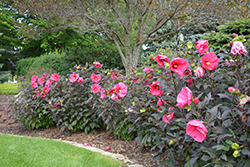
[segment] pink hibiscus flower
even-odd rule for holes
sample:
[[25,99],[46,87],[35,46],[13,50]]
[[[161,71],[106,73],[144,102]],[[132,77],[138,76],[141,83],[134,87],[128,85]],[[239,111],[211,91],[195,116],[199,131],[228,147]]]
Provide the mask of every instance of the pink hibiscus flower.
[[31,82],[31,86],[34,88],[35,88],[39,85],[35,82]]
[[150,87],[150,93],[156,96],[161,96],[161,93],[164,91],[160,89],[162,87],[157,84],[160,84],[160,81],[157,82],[154,82]]
[[197,68],[195,72],[195,76],[199,77],[203,77],[205,73],[205,70],[201,67],[197,67]]
[[182,88],[181,92],[177,95],[177,106],[180,106],[180,108],[184,108],[186,104],[187,105],[190,106],[192,102],[192,96],[193,98],[191,90],[187,87],[183,87],[185,88]]
[[163,106],[166,102],[162,99],[159,98],[157,104],[157,106]]
[[207,52],[209,48],[208,44],[208,40],[201,40],[197,42],[196,41],[196,46],[197,50],[199,53],[200,54],[206,53]]
[[112,93],[111,99],[115,101],[118,101],[119,99],[119,97],[114,93],[113,95]]
[[242,42],[238,41],[235,41],[233,44],[232,48],[231,49],[231,54],[236,55],[236,54],[241,55],[243,53],[248,53],[246,49],[245,48],[245,47]]
[[51,76],[51,79],[56,82],[57,81],[61,78],[60,77],[57,73],[53,73]]
[[39,77],[38,82],[40,85],[44,83],[44,78],[40,78]]
[[208,131],[203,122],[199,120],[190,120],[187,125],[186,132],[188,135],[192,137],[195,141],[200,142],[204,141],[207,135]]
[[170,124],[170,120],[174,118],[174,112],[171,112],[167,115],[163,115],[162,120],[163,121],[166,123]]
[[101,80],[101,75],[100,74],[98,75],[92,74],[91,76],[91,80],[96,83],[99,83]]
[[164,62],[170,62],[170,61],[167,56],[159,55],[158,54],[155,58],[155,60],[156,60],[159,67],[162,68],[164,66]]
[[114,71],[111,75],[111,77],[113,80],[117,78],[116,77],[119,75],[115,72]]
[[187,69],[189,65],[187,61],[184,59],[180,58],[176,58],[171,61],[169,69],[179,75],[180,78],[182,79],[185,75],[184,73],[186,69]]
[[127,86],[124,84],[120,82],[121,83],[116,84],[114,88],[116,93],[119,98],[121,98],[125,96],[126,96],[127,92]]
[[46,74],[42,74],[41,77],[43,77],[43,78],[49,75]]
[[144,72],[148,73],[154,71],[154,70],[149,67],[145,67]]
[[202,67],[209,71],[213,70],[218,66],[219,60],[217,56],[212,52],[208,52],[210,53],[206,53],[203,57],[202,55],[201,61]]
[[46,85],[52,85],[52,83],[51,79],[49,79],[46,81]]
[[84,81],[85,80],[81,77],[78,78],[78,83],[80,83]]
[[70,74],[70,80],[69,78],[70,82],[72,82],[73,83],[77,81],[79,77],[79,74],[76,74],[74,71],[73,74]]
[[38,78],[38,76],[37,75],[33,75],[31,79],[32,82],[36,82]]
[[113,95],[113,94],[115,90],[116,89],[112,88],[107,92],[111,95]]
[[104,99],[106,96],[106,92],[103,88],[101,91],[101,99]]
[[94,64],[96,68],[103,66],[98,62],[95,62]]
[[36,93],[37,98],[40,94],[40,92],[38,90]]
[[93,93],[97,93],[101,91],[100,90],[101,88],[99,84],[95,84],[91,86],[91,89]]
[[50,87],[48,86],[44,86],[42,90],[44,91],[42,92],[49,93],[50,89]]
[[46,94],[45,93],[40,93],[41,97],[44,97],[42,98],[46,97]]

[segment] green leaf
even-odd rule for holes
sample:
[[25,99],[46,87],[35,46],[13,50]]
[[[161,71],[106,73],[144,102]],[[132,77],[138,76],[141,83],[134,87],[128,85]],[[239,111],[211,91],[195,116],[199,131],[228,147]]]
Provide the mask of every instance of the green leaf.
[[212,148],[218,150],[223,150],[228,151],[229,149],[230,148],[223,146],[225,145],[215,145],[217,146],[213,146]]
[[212,158],[210,156],[204,155],[201,157],[201,160],[206,161],[210,160]]
[[228,127],[229,130],[232,134],[235,140],[236,137],[233,131],[234,130],[232,130],[229,128]]
[[227,156],[224,154],[220,156],[220,158],[226,161],[227,161]]
[[231,146],[233,143],[231,140],[226,140],[225,142]]

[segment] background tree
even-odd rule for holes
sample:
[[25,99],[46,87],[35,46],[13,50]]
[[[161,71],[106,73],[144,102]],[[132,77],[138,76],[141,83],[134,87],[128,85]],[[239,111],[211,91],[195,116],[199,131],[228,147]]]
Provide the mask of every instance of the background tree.
[[13,19],[12,15],[14,15],[13,13],[9,11],[8,6],[6,7],[8,8],[4,7],[0,2],[0,40],[0,49],[1,47],[0,54],[2,55],[0,58],[0,62],[4,64],[3,65],[1,69],[1,71],[11,71],[13,75],[14,74],[16,65],[15,62],[17,61],[21,44],[21,40],[17,33],[17,28],[14,26]]
[[[39,35],[41,31],[47,31],[47,29],[52,28],[58,29],[68,27],[72,27],[82,32],[91,32],[106,40],[113,42],[117,49],[127,73],[130,72],[130,69],[136,67],[141,49],[142,45],[149,40],[156,40],[165,36],[177,33],[183,27],[191,22],[195,22],[211,20],[215,20],[221,22],[237,17],[241,14],[242,10],[237,10],[233,1],[229,3],[223,0],[177,0],[95,0],[87,0],[83,1],[79,0],[66,1],[48,0],[13,0],[13,6],[24,14],[30,14],[40,19],[45,19],[49,26],[39,30],[36,26],[28,26],[34,30]],[[154,34],[168,22],[172,23],[174,27],[171,32],[154,38]],[[54,27],[50,25],[56,25]]]

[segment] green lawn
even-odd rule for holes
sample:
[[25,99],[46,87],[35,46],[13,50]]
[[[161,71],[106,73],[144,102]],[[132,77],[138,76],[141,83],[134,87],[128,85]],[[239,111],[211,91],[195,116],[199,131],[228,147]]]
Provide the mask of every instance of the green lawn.
[[62,142],[49,139],[38,138],[22,137],[13,136],[0,134],[0,166],[3,167],[45,167],[43,166],[50,167],[48,166],[55,167],[118,167],[125,163],[116,160],[108,156],[105,156],[99,153],[89,151],[89,150],[71,145],[67,143]]
[[0,94],[18,94],[19,92],[18,91],[17,84],[15,83],[7,83],[3,84],[0,84]]

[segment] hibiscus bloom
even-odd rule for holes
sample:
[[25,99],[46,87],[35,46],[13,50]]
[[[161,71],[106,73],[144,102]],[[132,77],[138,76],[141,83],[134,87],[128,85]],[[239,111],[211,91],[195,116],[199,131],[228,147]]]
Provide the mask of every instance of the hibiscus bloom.
[[44,83],[44,78],[40,78],[39,77],[38,82],[40,85]]
[[95,84],[91,86],[91,89],[93,93],[96,93],[100,92],[100,88],[101,88],[99,84]]
[[196,46],[197,50],[199,53],[200,54],[206,53],[207,52],[209,48],[208,44],[208,40],[201,40],[197,42],[196,41]]
[[119,99],[119,97],[114,93],[113,95],[112,93],[111,99],[115,101],[118,101]]
[[236,55],[236,54],[241,55],[243,53],[248,53],[244,46],[242,42],[238,41],[235,41],[233,44],[233,45],[231,49],[231,54]]
[[119,98],[121,98],[125,96],[126,96],[127,92],[127,86],[121,82],[117,84],[116,84],[114,88],[116,93]]
[[161,93],[164,91],[160,89],[162,87],[157,84],[160,84],[160,81],[157,82],[154,82],[150,87],[150,93],[156,96],[161,96]]
[[51,79],[49,79],[46,81],[46,85],[52,85],[52,83]]
[[162,120],[163,121],[166,123],[170,124],[170,120],[174,118],[174,112],[171,112],[167,115],[163,115]]
[[111,77],[113,80],[117,78],[116,77],[119,75],[115,72],[114,71],[111,75]]
[[202,67],[209,71],[213,70],[218,66],[219,60],[217,56],[212,52],[208,52],[210,53],[206,53],[203,57],[202,55],[201,61]]
[[155,58],[155,60],[156,60],[159,67],[162,68],[164,66],[164,62],[170,62],[167,56],[159,55],[158,54]]
[[148,73],[152,71],[155,71],[149,67],[145,67],[144,72]]
[[40,94],[40,92],[38,90],[36,93],[37,98]]
[[157,104],[157,106],[163,106],[166,102],[162,99],[159,98]]
[[84,81],[85,80],[81,77],[78,78],[78,83],[80,83]]
[[180,106],[180,108],[184,108],[186,104],[187,105],[190,106],[192,102],[192,96],[193,98],[191,90],[187,87],[183,87],[185,88],[182,88],[181,92],[177,95],[177,106]]
[[33,75],[31,79],[32,82],[36,82],[38,78],[38,76],[37,75]]
[[43,75],[40,77],[45,77],[49,75],[45,74],[42,74]]
[[113,94],[115,90],[116,89],[112,88],[107,92],[111,95],[113,95]]
[[60,77],[57,73],[53,73],[51,76],[51,79],[56,82],[57,81],[61,78]]
[[103,88],[101,91],[101,99],[104,99],[106,96],[106,92]]
[[41,97],[44,97],[42,98],[46,97],[46,94],[45,93],[40,93]]
[[207,135],[208,131],[203,122],[199,120],[190,120],[187,125],[186,132],[188,135],[192,137],[195,141],[200,142],[204,141]]
[[92,74],[91,76],[91,80],[96,83],[99,83],[101,80],[101,75],[100,74],[98,75]]
[[49,93],[50,89],[50,87],[48,86],[44,86],[42,90],[44,91],[42,92]]
[[199,77],[203,77],[205,73],[205,70],[201,67],[197,67],[197,68],[195,72],[195,76]]
[[35,82],[31,82],[31,86],[34,88],[35,88],[39,85]]
[[69,78],[70,82],[72,82],[73,83],[77,81],[79,77],[79,74],[76,74],[74,71],[73,74],[70,74],[70,80]]
[[95,62],[94,64],[96,68],[103,66],[98,62]]
[[182,79],[185,75],[184,73],[186,69],[187,69],[189,65],[187,61],[184,59],[180,58],[176,58],[171,61],[169,69],[179,75],[180,78]]

